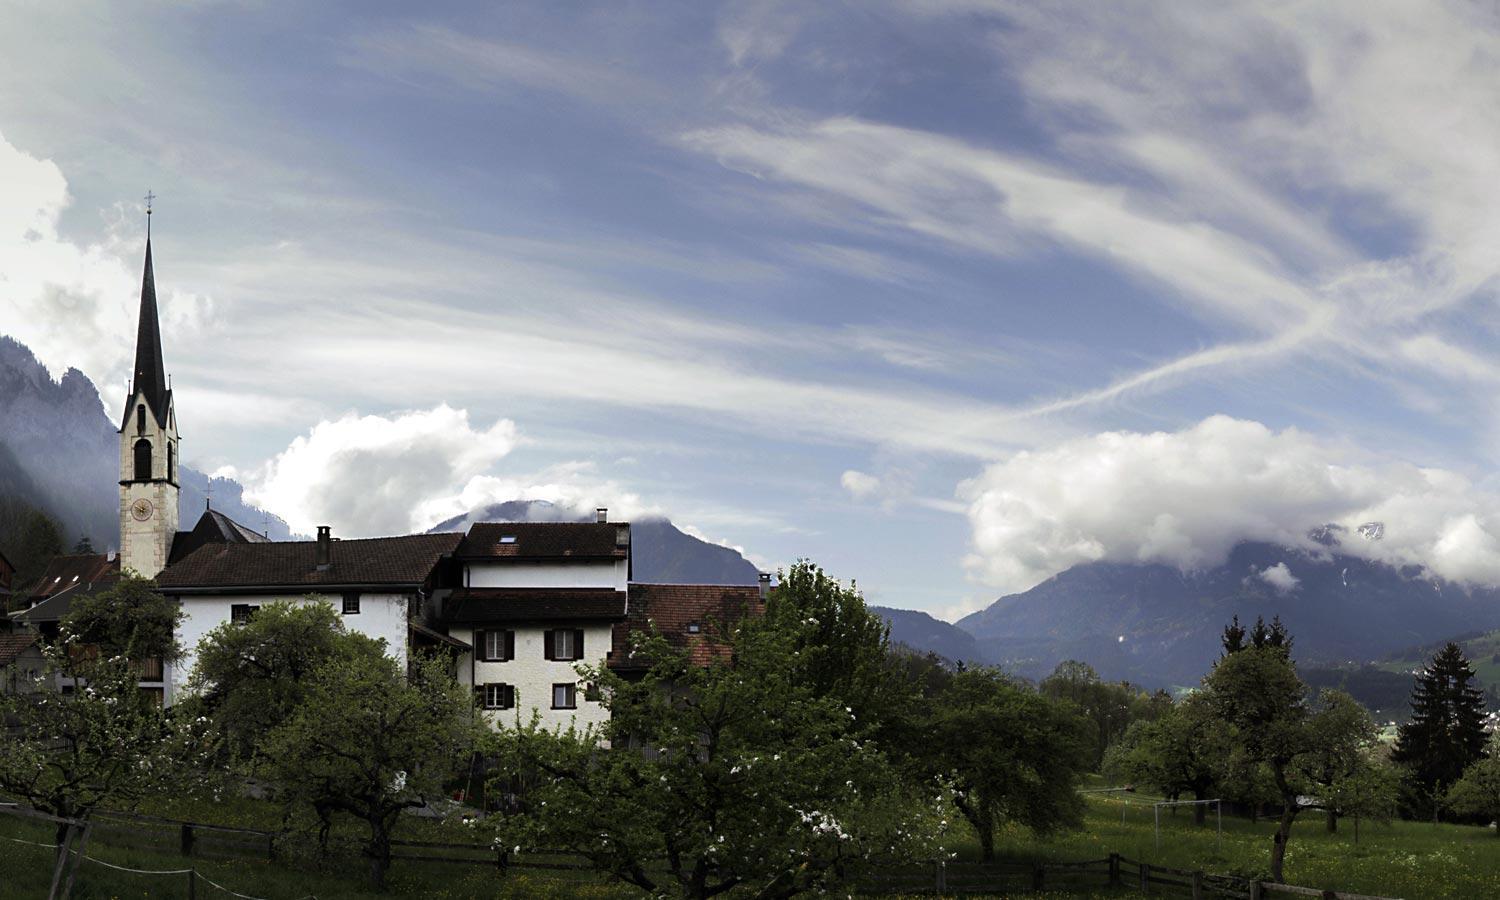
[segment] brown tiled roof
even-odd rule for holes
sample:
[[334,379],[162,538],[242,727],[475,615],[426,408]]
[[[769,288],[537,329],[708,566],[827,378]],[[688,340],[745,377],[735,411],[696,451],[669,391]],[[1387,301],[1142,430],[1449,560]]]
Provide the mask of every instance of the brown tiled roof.
[[102,554],[56,556],[50,561],[43,575],[33,587],[27,601],[33,605],[64,591],[93,584],[111,584],[119,579],[120,567],[118,556],[113,560]]
[[18,633],[0,633],[0,666],[8,665],[13,662],[27,649],[39,641],[39,635],[35,632],[20,632]]
[[[649,660],[630,656],[629,637],[632,632],[649,633],[653,625],[673,646],[688,650],[691,661],[701,666],[728,655],[729,648],[716,640],[717,631],[748,616],[761,614],[764,608],[757,586],[651,584],[631,583],[629,587],[629,609],[627,619],[614,627],[610,667],[621,670],[649,668]],[[701,630],[691,634],[688,626],[696,623]]]
[[331,548],[331,566],[320,572],[316,565],[316,542],[211,543],[201,547],[167,568],[155,579],[164,592],[226,588],[317,588],[321,586],[421,585],[428,580],[441,559],[455,550],[463,536],[456,534],[437,534],[334,541]]
[[613,589],[555,588],[467,588],[454,591],[444,605],[445,620],[453,624],[481,624],[491,622],[503,622],[561,620],[605,620],[622,619],[626,613],[627,593]]
[[[475,523],[459,547],[457,555],[464,558],[573,559],[625,559],[628,555],[628,523]],[[618,539],[622,529],[626,529],[627,543],[621,544]],[[507,536],[515,540],[502,542]]]

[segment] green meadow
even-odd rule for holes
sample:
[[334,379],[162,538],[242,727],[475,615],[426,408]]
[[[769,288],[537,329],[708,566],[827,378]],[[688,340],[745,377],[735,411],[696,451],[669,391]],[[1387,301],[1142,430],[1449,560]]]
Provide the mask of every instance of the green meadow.
[[[151,847],[113,831],[97,833],[87,853],[121,867],[154,870],[195,868],[207,878],[238,893],[275,900],[297,900],[311,896],[326,900],[404,896],[451,898],[565,897],[608,898],[642,896],[591,874],[512,870],[502,878],[492,866],[397,861],[392,868],[389,894],[370,892],[358,857],[323,864],[272,862],[262,858],[212,859],[212,850],[188,860],[158,841]],[[1296,885],[1418,900],[1446,898],[1500,897],[1500,842],[1493,829],[1411,822],[1361,823],[1356,844],[1353,821],[1343,821],[1337,834],[1327,834],[1320,814],[1310,811],[1299,818],[1287,856],[1287,879]],[[1221,838],[1211,811],[1206,826],[1196,827],[1187,808],[1174,815],[1164,810],[1158,850],[1150,797],[1091,796],[1084,829],[1039,839],[1023,829],[1005,830],[996,845],[1002,859],[1014,862],[1062,862],[1104,858],[1112,852],[1157,865],[1221,874],[1264,875],[1274,823],[1225,816]],[[85,861],[74,893],[77,898],[187,898],[186,876],[150,876],[121,873]],[[5,840],[3,894],[8,898],[45,898],[50,878],[51,850]],[[209,806],[166,804],[152,813],[246,827],[274,826],[279,818],[272,805],[243,800]],[[461,826],[413,821],[403,839],[480,842],[479,836]],[[0,837],[46,842],[50,832],[38,825],[0,816]],[[1104,887],[1046,891],[1048,898],[1134,895],[1130,870],[1125,871],[1127,888],[1111,892]],[[978,859],[978,843],[960,827],[955,847],[960,860]],[[1023,880],[1014,880],[987,896],[1032,897]],[[200,880],[196,898],[223,897]]]

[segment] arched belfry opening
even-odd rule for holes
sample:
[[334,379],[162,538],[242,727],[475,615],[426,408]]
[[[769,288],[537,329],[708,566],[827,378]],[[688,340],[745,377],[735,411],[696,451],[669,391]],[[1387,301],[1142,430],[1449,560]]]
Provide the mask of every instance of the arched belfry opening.
[[169,443],[167,451],[167,466],[166,477],[167,481],[176,483],[175,470],[175,446]]
[[134,481],[148,481],[152,479],[152,447],[149,440],[141,439],[134,443]]

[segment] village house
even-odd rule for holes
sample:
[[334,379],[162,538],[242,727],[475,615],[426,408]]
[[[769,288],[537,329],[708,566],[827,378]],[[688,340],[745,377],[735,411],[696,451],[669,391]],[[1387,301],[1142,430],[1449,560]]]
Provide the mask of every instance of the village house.
[[314,540],[271,541],[210,507],[187,532],[178,529],[180,438],[172,391],[166,377],[148,235],[140,307],[135,368],[120,428],[120,554],[58,557],[16,621],[29,635],[53,635],[72,598],[106,587],[127,572],[154,579],[161,593],[178,602],[185,613],[177,636],[187,655],[175,663],[143,661],[143,686],[169,705],[187,690],[198,643],[214,628],[248,622],[265,603],[331,603],[347,628],[383,641],[388,653],[405,667],[415,652],[446,652],[460,683],[471,686],[486,717],[497,725],[538,715],[546,727],[599,725],[607,714],[590,685],[579,683],[577,665],[610,666],[629,674],[647,663],[628,654],[630,632],[656,627],[703,663],[719,653],[706,624],[759,613],[766,587],[634,584],[630,527],[599,509],[593,523],[477,523],[465,534],[430,534],[339,540],[323,525]]

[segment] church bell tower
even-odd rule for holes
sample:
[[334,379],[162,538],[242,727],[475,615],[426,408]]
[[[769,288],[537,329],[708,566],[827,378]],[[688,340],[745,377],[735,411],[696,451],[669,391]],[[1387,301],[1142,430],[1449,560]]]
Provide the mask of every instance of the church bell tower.
[[152,261],[149,219],[151,212],[148,197],[148,228],[134,374],[120,430],[120,524],[122,569],[153,578],[165,568],[179,522],[179,437],[172,394],[165,375]]

